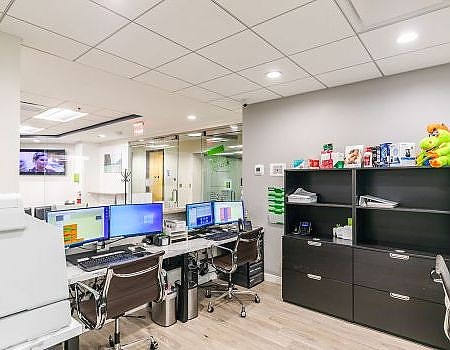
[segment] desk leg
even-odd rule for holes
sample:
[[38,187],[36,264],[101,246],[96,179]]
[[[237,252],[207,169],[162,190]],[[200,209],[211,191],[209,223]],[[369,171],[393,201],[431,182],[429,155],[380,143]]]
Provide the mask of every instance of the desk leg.
[[187,322],[188,318],[188,254],[184,254],[181,269],[181,288],[178,292],[179,294],[179,298],[181,302],[180,309],[179,320],[182,322]]
[[77,335],[76,337],[69,339],[65,341],[64,342],[64,347],[63,345],[64,350],[79,350],[79,338]]

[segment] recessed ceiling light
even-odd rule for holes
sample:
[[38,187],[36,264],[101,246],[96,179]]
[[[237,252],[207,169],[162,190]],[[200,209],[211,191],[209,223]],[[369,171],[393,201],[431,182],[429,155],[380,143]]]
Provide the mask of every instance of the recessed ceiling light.
[[281,77],[281,72],[277,71],[271,71],[273,72],[269,72],[265,75],[270,79],[275,79]]
[[20,134],[33,134],[42,130],[44,129],[42,128],[38,128],[30,126],[25,125],[21,125],[19,129]]
[[144,142],[144,139],[139,139],[138,142]]
[[236,125],[230,125],[230,129],[234,131],[237,131],[238,130],[238,126]]
[[203,134],[200,132],[196,133],[191,133],[187,134],[187,136],[192,137],[199,137]]
[[40,143],[40,140],[38,139],[33,139],[33,142],[36,143]]
[[195,120],[197,117],[194,115],[188,115],[187,118],[189,120]]
[[87,113],[83,113],[66,109],[54,108],[52,108],[48,110],[35,116],[34,117],[34,118],[60,122],[68,122],[70,121],[87,115]]
[[102,134],[98,134],[97,137],[102,138],[103,138],[107,135]]
[[417,39],[418,38],[418,34],[415,32],[406,32],[398,36],[397,41],[397,43],[401,44],[405,44],[413,41]]

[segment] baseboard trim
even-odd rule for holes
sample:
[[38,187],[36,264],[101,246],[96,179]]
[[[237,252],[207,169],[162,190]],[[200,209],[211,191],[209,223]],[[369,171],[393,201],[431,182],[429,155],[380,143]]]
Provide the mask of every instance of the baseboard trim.
[[267,273],[264,273],[264,277],[265,281],[266,281],[279,284],[281,285],[282,279],[280,276],[275,275]]

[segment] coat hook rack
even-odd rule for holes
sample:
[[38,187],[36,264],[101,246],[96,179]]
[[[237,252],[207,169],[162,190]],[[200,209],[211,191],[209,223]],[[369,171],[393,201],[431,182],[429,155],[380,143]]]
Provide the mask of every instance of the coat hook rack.
[[131,180],[131,171],[124,169],[124,171],[121,171],[121,175],[122,179],[121,180],[124,184],[124,204],[127,204],[127,182],[128,184]]

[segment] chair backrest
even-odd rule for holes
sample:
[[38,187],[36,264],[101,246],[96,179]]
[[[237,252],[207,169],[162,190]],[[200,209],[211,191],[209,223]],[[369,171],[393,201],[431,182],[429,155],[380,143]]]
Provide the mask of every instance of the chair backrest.
[[238,266],[247,263],[251,263],[259,261],[261,258],[261,240],[263,231],[263,227],[259,227],[250,231],[243,232],[239,234],[235,247],[235,251],[237,259],[236,263]]
[[161,274],[162,266],[162,257],[165,251],[163,251],[143,257],[138,260],[111,266],[107,271],[105,284],[103,290],[103,298],[106,302],[106,307],[107,319],[116,318],[122,315],[127,311],[149,302],[162,300],[164,288]]

